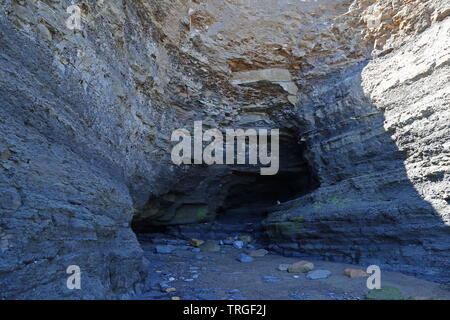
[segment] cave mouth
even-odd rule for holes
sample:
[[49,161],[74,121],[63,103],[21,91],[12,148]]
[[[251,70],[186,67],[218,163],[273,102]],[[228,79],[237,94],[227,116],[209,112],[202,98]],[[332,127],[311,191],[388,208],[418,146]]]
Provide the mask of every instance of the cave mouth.
[[[147,217],[137,214],[132,220],[132,228],[136,234],[149,233],[173,233],[174,229],[181,230],[198,229],[198,225],[209,225],[214,224],[227,227],[233,225],[238,227],[234,230],[238,231],[241,225],[241,231],[247,230],[253,233],[259,233],[258,237],[262,235],[261,223],[271,211],[276,211],[277,205],[297,198],[313,191],[319,187],[317,176],[305,156],[305,145],[299,142],[295,133],[284,130],[280,136],[280,157],[279,170],[276,175],[260,175],[260,169],[244,167],[239,167],[228,168],[226,176],[219,179],[226,181],[222,189],[216,192],[221,194],[209,218],[202,221],[178,223],[162,218]],[[176,194],[178,199],[184,197],[192,199],[192,195],[187,193],[183,195],[179,189],[174,189],[164,195],[150,201],[147,206],[147,211],[155,210],[155,204],[165,204],[168,212],[174,207],[174,202],[167,201]],[[181,204],[182,208],[201,207],[207,204],[211,204],[211,195],[203,195],[204,200],[193,204],[187,201]],[[181,182],[177,188],[183,187]],[[187,181],[193,181],[190,177]]]
[[241,176],[237,180],[244,180],[246,175],[251,182],[242,182],[234,185],[228,193],[226,198],[222,206],[218,208],[216,220],[222,223],[256,223],[261,221],[267,216],[268,212],[273,210],[279,204],[296,198],[306,191],[300,181],[305,179],[303,174],[284,172],[274,176],[265,176],[251,175],[238,173],[234,175]]
[[284,133],[280,139],[280,166],[279,171],[276,175],[270,176],[265,176],[252,172],[234,172],[232,180],[234,183],[229,190],[224,202],[217,210],[217,221],[221,223],[258,223],[262,221],[270,211],[276,210],[276,206],[281,203],[289,201],[311,192],[319,186],[318,178],[304,156],[305,152],[304,146],[298,143],[294,134]]

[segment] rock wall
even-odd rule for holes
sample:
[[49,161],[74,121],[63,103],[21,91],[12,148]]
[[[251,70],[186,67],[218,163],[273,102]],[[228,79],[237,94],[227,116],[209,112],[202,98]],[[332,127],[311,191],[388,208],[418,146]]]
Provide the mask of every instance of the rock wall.
[[[36,1],[0,0],[0,94],[2,101],[0,111],[0,270],[1,298],[128,298],[142,290],[146,276],[146,261],[129,224],[134,214],[166,224],[210,221],[234,184],[233,168],[175,167],[170,162],[170,135],[175,128],[191,128],[195,120],[203,120],[206,127],[279,128],[289,131],[305,146],[307,161],[322,185],[317,191],[276,208],[265,224],[272,241],[284,252],[363,262],[374,262],[440,280],[448,279],[449,243],[448,97],[449,87],[448,4],[444,1],[355,1],[345,0],[311,1],[147,1],[78,1],[82,14],[82,31],[72,30],[66,26],[70,1]],[[82,269],[83,290],[68,291],[66,267],[78,264]],[[165,198],[164,212],[153,210]],[[177,210],[193,206],[193,211]]]
[[400,270],[441,282],[449,282],[448,264],[450,251],[448,239],[450,235],[449,179],[448,121],[450,113],[448,99],[450,90],[449,75],[449,36],[450,20],[446,18],[403,42],[402,46],[375,49],[376,58],[345,72],[310,83],[310,87],[301,94],[299,100],[306,101],[297,112],[308,130],[299,134],[309,147],[309,158],[321,181],[321,189],[280,207],[264,222],[271,239],[278,239],[277,247],[287,254],[314,255],[334,260],[381,265],[386,269]]
[[[167,152],[171,131],[178,126],[175,119],[189,112],[181,112],[172,98],[172,86],[187,83],[176,56],[172,58],[158,38],[158,31],[146,16],[146,10],[141,2],[126,5],[121,1],[109,1],[101,5],[94,1],[83,3],[83,31],[70,30],[66,26],[68,1],[46,3],[41,1],[1,1],[1,29],[1,139],[1,202],[2,214],[0,218],[1,251],[0,262],[1,296],[9,298],[126,298],[141,289],[146,273],[142,250],[129,226],[134,212],[145,204],[152,193],[157,193],[176,181]],[[80,265],[85,288],[69,292],[66,286],[66,268],[70,265]]]

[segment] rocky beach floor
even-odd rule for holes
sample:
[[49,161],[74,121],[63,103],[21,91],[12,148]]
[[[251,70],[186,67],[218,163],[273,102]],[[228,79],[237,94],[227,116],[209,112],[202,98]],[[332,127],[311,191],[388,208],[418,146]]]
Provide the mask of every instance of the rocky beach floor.
[[[382,271],[381,276],[382,291],[370,292],[366,285],[367,277],[357,277],[368,266],[362,266],[324,261],[320,261],[283,256],[257,245],[247,236],[235,235],[222,240],[181,239],[161,234],[140,235],[141,244],[149,263],[149,276],[145,291],[137,299],[150,300],[154,299],[185,300],[358,300],[370,298],[385,299],[450,299],[450,286],[420,279],[397,272]],[[298,262],[306,260],[314,265],[310,272],[290,272],[286,269]],[[345,269],[352,269],[353,273],[351,278],[348,270],[345,276]]]

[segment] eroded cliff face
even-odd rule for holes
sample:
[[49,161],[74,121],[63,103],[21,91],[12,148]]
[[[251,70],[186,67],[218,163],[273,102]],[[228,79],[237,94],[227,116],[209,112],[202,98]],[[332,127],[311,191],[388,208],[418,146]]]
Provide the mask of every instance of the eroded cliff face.
[[[0,16],[1,69],[0,204],[0,296],[7,298],[128,298],[141,291],[147,274],[145,259],[130,225],[133,216],[144,224],[167,225],[214,221],[220,208],[226,207],[233,189],[272,184],[283,186],[287,180],[259,182],[253,167],[213,166],[174,166],[170,160],[171,132],[178,128],[192,128],[194,120],[202,120],[206,128],[281,128],[287,151],[280,173],[294,178],[294,191],[282,205],[262,203],[271,213],[264,222],[265,230],[275,249],[288,254],[306,254],[323,258],[377,264],[444,282],[449,280],[450,242],[449,110],[450,12],[448,1],[350,1],[340,0],[318,1],[179,1],[80,1],[83,31],[70,30],[66,25],[70,1],[24,1],[2,0]],[[82,290],[68,291],[66,284],[68,265],[80,265],[84,277]]]
[[[285,241],[278,244],[284,252],[299,252],[310,255],[327,256],[331,259],[378,264],[383,263],[383,268],[396,268],[440,281],[448,279],[449,248],[447,239],[449,235],[448,178],[448,119],[449,115],[448,102],[449,83],[448,50],[440,46],[448,42],[449,21],[432,27],[415,39],[393,53],[371,61],[363,68],[355,72],[339,74],[335,79],[333,89],[327,79],[308,95],[312,102],[304,106],[309,115],[307,120],[312,130],[301,135],[310,147],[308,157],[321,178],[321,188],[301,198],[285,204],[269,217],[266,223],[271,239],[279,237]],[[317,130],[313,123],[324,122],[328,125]]]

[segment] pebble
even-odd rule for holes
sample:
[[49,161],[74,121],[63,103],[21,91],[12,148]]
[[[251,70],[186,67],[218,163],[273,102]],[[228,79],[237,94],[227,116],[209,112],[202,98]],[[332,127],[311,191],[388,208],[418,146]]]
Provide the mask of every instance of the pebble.
[[240,240],[235,241],[233,242],[233,246],[238,249],[242,249],[244,246],[244,242]]
[[344,270],[344,275],[345,275],[350,278],[364,278],[369,277],[369,274],[368,274],[364,271],[361,269],[353,269],[349,268]]
[[312,280],[320,279],[324,279],[328,278],[331,274],[331,272],[327,270],[314,270],[307,273],[306,278]]
[[195,253],[197,253],[201,252],[201,249],[199,248],[192,248],[191,251]]
[[206,256],[199,254],[197,254],[193,257],[197,260],[203,260],[205,257]]
[[171,287],[166,283],[162,283],[158,284],[160,285],[160,290],[163,292],[168,293],[175,292],[176,290],[175,288]]
[[245,254],[242,253],[240,254],[236,257],[236,261],[237,260],[243,263],[253,262],[254,260],[255,259]]
[[288,264],[280,264],[277,269],[281,271],[287,271],[290,265]]

